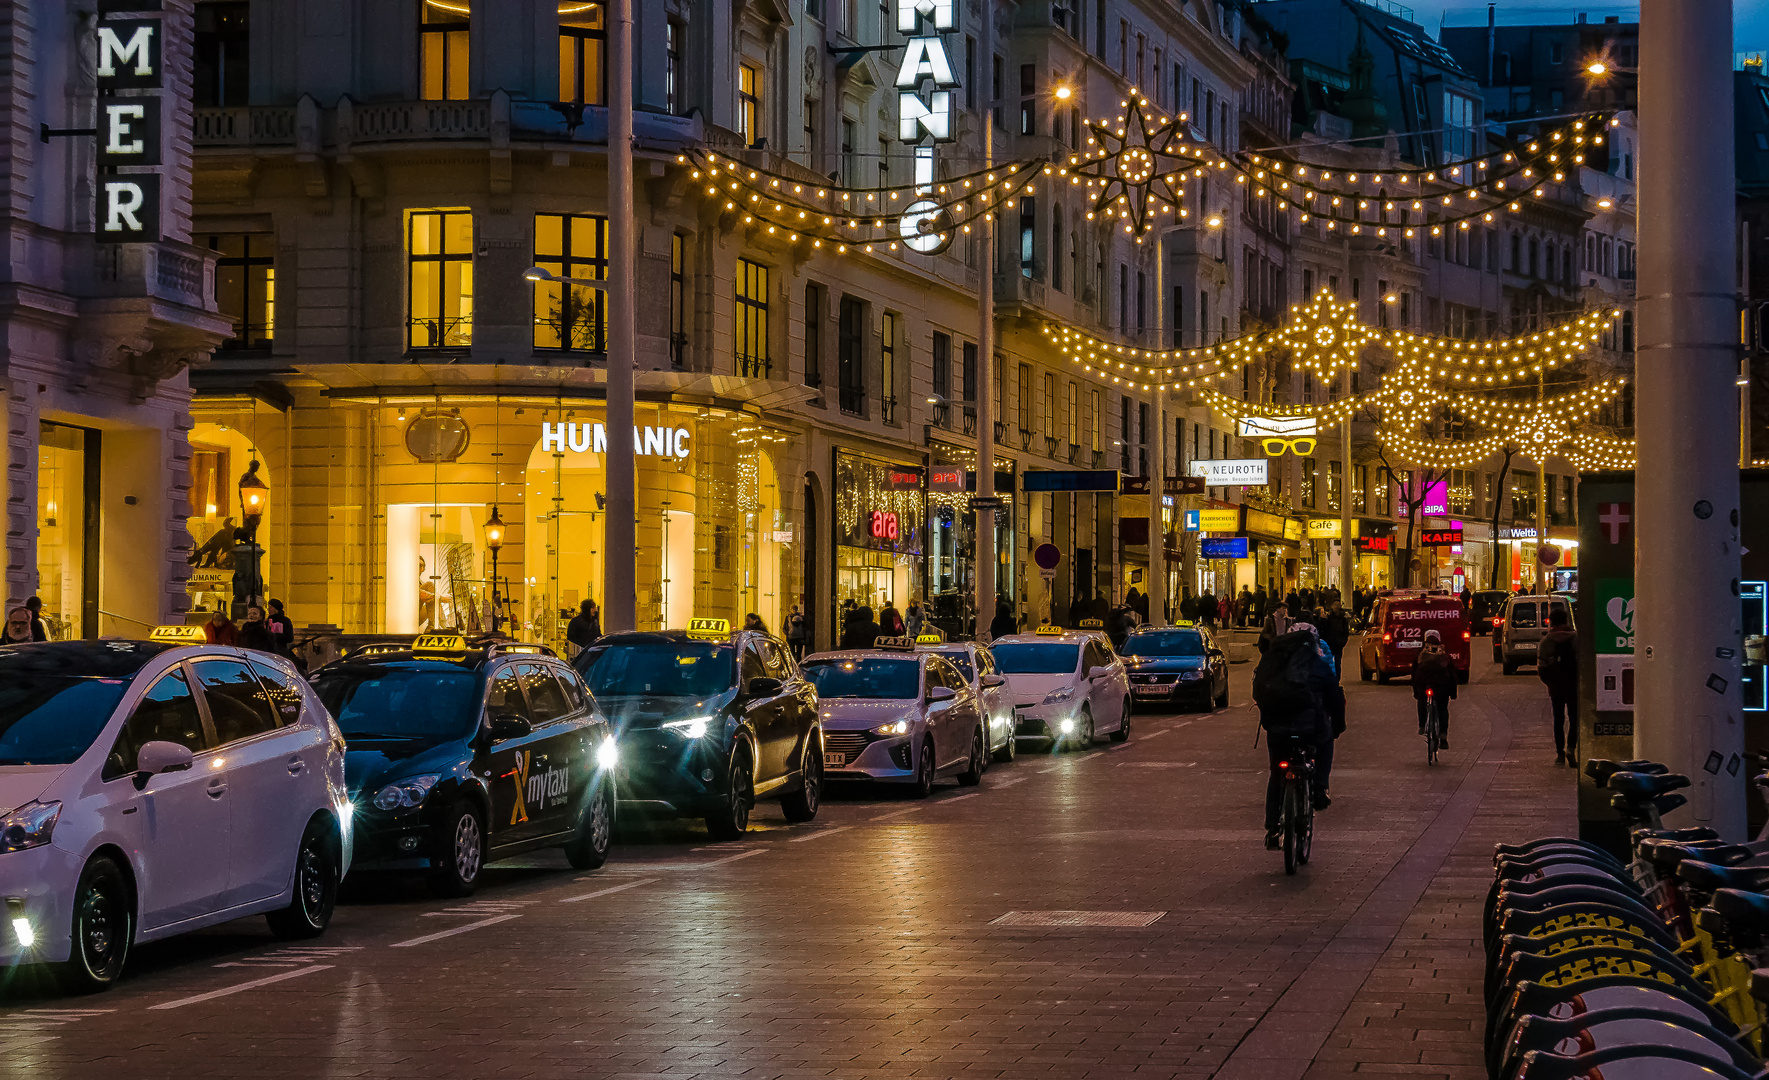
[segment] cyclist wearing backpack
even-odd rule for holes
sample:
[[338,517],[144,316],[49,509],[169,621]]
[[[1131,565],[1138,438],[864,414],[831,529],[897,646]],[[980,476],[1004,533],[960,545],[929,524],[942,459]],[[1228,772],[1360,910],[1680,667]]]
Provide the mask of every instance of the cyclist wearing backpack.
[[1331,804],[1328,795],[1336,723],[1329,695],[1338,689],[1338,676],[1311,623],[1297,623],[1287,632],[1271,640],[1253,675],[1253,696],[1259,708],[1260,724],[1268,735],[1269,772],[1265,812],[1266,848],[1275,849],[1279,843],[1279,820],[1283,781],[1279,765],[1281,754],[1301,744],[1312,749],[1315,762],[1315,809],[1320,810]]
[[1448,702],[1456,697],[1458,678],[1454,661],[1443,648],[1441,636],[1438,630],[1427,630],[1424,635],[1423,646],[1414,666],[1411,680],[1416,701],[1420,735],[1424,735],[1427,718],[1427,691],[1434,693],[1441,721],[1438,745],[1440,749],[1448,749],[1447,732],[1450,718]]

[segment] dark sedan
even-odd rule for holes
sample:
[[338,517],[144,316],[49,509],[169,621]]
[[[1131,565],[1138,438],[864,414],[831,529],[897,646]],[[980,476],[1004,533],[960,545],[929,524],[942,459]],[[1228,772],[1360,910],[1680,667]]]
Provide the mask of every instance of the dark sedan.
[[1228,660],[1207,631],[1195,626],[1182,625],[1174,627],[1145,627],[1130,633],[1120,651],[1127,670],[1134,705],[1161,702],[1201,710],[1227,706],[1229,702]]

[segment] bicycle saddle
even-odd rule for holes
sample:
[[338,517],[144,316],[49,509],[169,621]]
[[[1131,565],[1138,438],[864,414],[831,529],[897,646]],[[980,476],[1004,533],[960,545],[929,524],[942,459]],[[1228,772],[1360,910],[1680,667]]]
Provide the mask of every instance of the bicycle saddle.
[[1680,863],[1675,875],[1694,889],[1708,894],[1719,890],[1742,890],[1755,893],[1769,887],[1769,867],[1748,867],[1721,865],[1711,862],[1693,859]]
[[1669,771],[1667,766],[1646,760],[1617,761],[1608,759],[1589,759],[1584,770],[1596,783],[1598,787],[1604,787],[1611,776],[1618,772],[1664,773]]
[[1679,793],[1671,792],[1646,800],[1623,794],[1613,795],[1610,801],[1611,807],[1625,817],[1636,816],[1643,820],[1645,816],[1645,807],[1648,803],[1657,810],[1661,817],[1687,803],[1687,798]]
[[1650,799],[1672,791],[1690,786],[1689,777],[1680,774],[1622,771],[1610,775],[1606,785],[1609,789],[1636,800]]
[[1769,897],[1756,892],[1730,887],[1722,887],[1715,892],[1710,903],[1711,908],[1730,926],[1759,935],[1769,930]]
[[1721,839],[1715,830],[1705,827],[1689,827],[1678,829],[1640,830],[1634,834],[1637,840],[1665,840],[1683,843],[1694,843]]
[[1662,878],[1678,873],[1678,868],[1688,860],[1723,867],[1735,866],[1752,857],[1753,853],[1750,848],[1740,845],[1728,845],[1710,840],[1691,844],[1655,839],[1640,842],[1639,848],[1642,856],[1652,863]]

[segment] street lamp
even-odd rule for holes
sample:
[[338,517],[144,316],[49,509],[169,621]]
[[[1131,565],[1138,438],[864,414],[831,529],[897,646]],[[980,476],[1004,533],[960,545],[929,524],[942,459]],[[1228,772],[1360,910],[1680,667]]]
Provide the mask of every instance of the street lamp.
[[243,618],[249,605],[261,601],[264,587],[260,573],[260,560],[264,550],[256,542],[256,533],[269,503],[270,488],[259,476],[260,462],[254,457],[237,484],[243,526],[235,531],[232,616],[237,620]]
[[526,280],[533,282],[553,282],[608,292],[611,284],[607,280],[587,279],[555,274],[539,266],[532,266],[522,274]]
[[239,503],[246,528],[247,539],[255,539],[256,532],[269,501],[269,486],[257,475],[261,464],[254,458],[238,482]]
[[490,516],[484,525],[485,543],[491,557],[490,589],[491,631],[494,635],[498,633],[500,624],[498,559],[500,550],[504,540],[505,524],[501,519],[498,507],[494,505]]

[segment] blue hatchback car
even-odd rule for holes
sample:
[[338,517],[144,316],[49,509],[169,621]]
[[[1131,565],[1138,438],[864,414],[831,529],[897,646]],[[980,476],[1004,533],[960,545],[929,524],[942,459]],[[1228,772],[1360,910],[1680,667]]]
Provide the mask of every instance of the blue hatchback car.
[[1228,660],[1206,629],[1185,623],[1174,627],[1147,627],[1132,631],[1119,651],[1127,670],[1134,704],[1166,703],[1204,711],[1229,705]]

